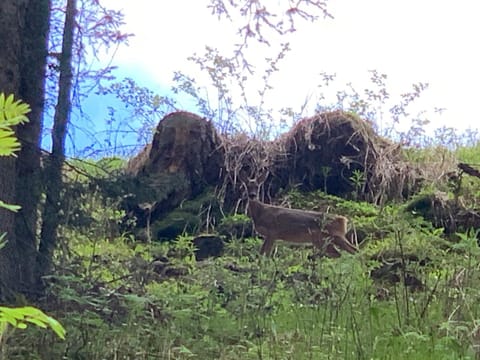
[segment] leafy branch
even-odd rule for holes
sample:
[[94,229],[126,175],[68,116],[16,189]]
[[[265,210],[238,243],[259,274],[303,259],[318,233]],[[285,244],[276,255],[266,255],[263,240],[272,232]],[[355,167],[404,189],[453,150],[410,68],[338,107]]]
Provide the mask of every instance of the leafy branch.
[[14,133],[13,126],[28,122],[26,114],[30,112],[30,108],[28,104],[22,103],[20,100],[14,101],[14,97],[12,94],[6,97],[4,93],[0,93],[0,156],[14,156],[14,153],[20,149],[20,144]]
[[27,307],[12,308],[6,307],[0,307],[0,339],[7,329],[8,325],[12,326],[19,329],[26,329],[29,323],[42,328],[50,328],[55,332],[57,336],[63,340],[65,339],[66,331],[60,323],[40,310],[34,307],[27,306]]

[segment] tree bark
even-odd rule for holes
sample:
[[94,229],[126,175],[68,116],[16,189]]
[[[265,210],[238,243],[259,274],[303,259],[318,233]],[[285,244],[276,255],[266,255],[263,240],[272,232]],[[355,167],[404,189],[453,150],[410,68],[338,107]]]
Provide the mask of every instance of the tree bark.
[[38,208],[41,192],[41,181],[40,160],[41,156],[40,143],[44,109],[46,67],[50,10],[50,0],[36,0],[30,1],[26,9],[26,20],[22,36],[22,53],[20,65],[21,78],[19,95],[22,100],[30,105],[29,123],[17,128],[16,133],[21,143],[22,147],[18,155],[16,166],[16,204],[21,205],[21,211],[17,214],[15,227],[17,242],[17,248],[22,255],[19,259],[21,263],[22,293],[35,296],[40,288],[40,275],[36,271],[37,250],[38,246],[37,235]]
[[62,45],[62,52],[60,56],[60,60],[59,93],[55,110],[52,137],[52,151],[49,157],[45,171],[46,179],[46,201],[44,210],[38,261],[38,274],[48,274],[51,270],[53,252],[57,242],[57,231],[59,223],[60,195],[63,186],[62,179],[62,167],[65,157],[65,141],[67,126],[71,109],[72,67],[72,53],[75,27],[76,5],[76,0],[68,0],[67,3]]
[[0,252],[0,300],[5,301],[13,300],[18,292],[30,297],[35,286],[34,272],[35,268],[37,244],[35,240],[37,206],[40,194],[38,189],[40,156],[39,146],[43,109],[45,69],[47,50],[47,37],[50,17],[49,0],[2,0],[0,4],[0,42],[2,49],[0,56],[0,92],[7,94],[14,94],[16,99],[20,99],[30,104],[32,111],[28,115],[30,122],[19,126],[15,129],[22,146],[17,158],[0,158],[0,198],[8,203],[21,205],[22,209],[18,215],[4,209],[0,209],[0,234],[6,232],[7,244]]
[[[0,92],[7,94],[14,94],[18,98],[20,83],[21,31],[24,24],[24,6],[27,2],[23,0],[11,1],[4,1],[0,1],[0,42],[2,49],[0,56]],[[17,291],[19,286],[18,278],[19,268],[16,236],[15,235],[15,217],[14,213],[5,209],[0,209],[0,235],[6,233],[7,242],[4,248],[0,250],[0,299],[7,300],[12,299]],[[15,159],[11,157],[8,158],[0,157],[0,196],[2,200],[13,205],[16,199],[15,196],[16,189],[15,182],[16,174]]]

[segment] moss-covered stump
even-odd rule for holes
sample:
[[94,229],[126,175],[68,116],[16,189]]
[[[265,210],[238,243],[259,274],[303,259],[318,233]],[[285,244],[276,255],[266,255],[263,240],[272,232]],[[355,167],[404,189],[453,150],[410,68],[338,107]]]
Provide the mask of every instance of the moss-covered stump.
[[185,201],[178,207],[172,210],[158,219],[152,219],[148,227],[150,228],[150,238],[154,241],[167,241],[176,239],[179,235],[186,234],[193,234],[197,233],[203,229],[215,225],[215,219],[220,217],[220,206],[216,197],[212,190],[207,190],[205,193],[201,194],[194,199]]
[[210,257],[217,257],[222,255],[224,250],[225,245],[224,242],[220,236],[212,234],[205,234],[197,236],[193,239],[193,243],[195,247],[195,257],[197,261],[205,260]]
[[[159,122],[152,143],[145,147],[141,153],[128,162],[126,173],[148,188],[150,197],[137,198],[133,189],[130,203],[134,203],[129,210],[137,219],[138,226],[144,227],[148,221],[153,222],[164,217],[166,213],[179,206],[183,201],[197,197],[209,186],[216,186],[219,182],[224,162],[224,154],[220,139],[212,123],[196,115],[186,112],[175,112],[168,115]],[[138,189],[140,193],[146,189]]]

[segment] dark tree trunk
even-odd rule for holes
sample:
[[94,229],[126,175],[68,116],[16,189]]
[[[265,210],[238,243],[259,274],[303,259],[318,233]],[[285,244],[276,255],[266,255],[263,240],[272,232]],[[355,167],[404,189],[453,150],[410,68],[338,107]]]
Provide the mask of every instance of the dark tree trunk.
[[36,261],[36,215],[39,196],[38,184],[39,178],[39,146],[41,122],[43,110],[45,68],[47,49],[46,39],[50,17],[49,0],[2,0],[0,4],[0,43],[2,47],[0,54],[0,92],[14,94],[16,99],[20,99],[30,104],[32,111],[28,115],[30,122],[17,127],[16,132],[22,144],[22,149],[16,158],[0,158],[0,198],[8,203],[21,205],[22,209],[18,215],[0,208],[0,233],[7,233],[7,244],[0,252],[0,300],[12,300],[18,292],[30,296],[36,284],[34,273]]
[[[18,98],[20,83],[21,33],[24,23],[24,6],[26,2],[24,0],[10,1],[4,0],[0,2],[0,43],[2,47],[0,54],[0,92],[7,94],[14,94]],[[20,269],[15,232],[15,214],[4,209],[0,209],[0,234],[7,233],[6,238],[8,241],[4,248],[0,249],[0,299],[5,300],[12,299],[19,288],[19,280],[18,276]],[[15,159],[11,157],[9,158],[0,157],[0,198],[7,203],[14,204],[16,200],[15,194],[16,190],[15,182],[16,176]]]
[[76,0],[68,0],[67,4],[62,45],[62,51],[60,59],[59,93],[55,110],[52,137],[52,152],[49,157],[45,171],[46,179],[46,200],[44,212],[39,251],[38,274],[48,274],[51,270],[53,252],[57,242],[57,231],[59,223],[60,195],[62,187],[62,167],[65,157],[65,141],[67,126],[71,109],[72,67],[72,52],[75,27],[76,5]]
[[37,256],[37,218],[38,206],[41,192],[40,151],[40,142],[44,108],[45,88],[45,80],[50,10],[50,0],[37,0],[30,1],[26,11],[26,20],[22,38],[22,55],[20,65],[21,78],[19,95],[21,99],[30,105],[29,123],[18,127],[16,132],[22,146],[21,150],[18,154],[16,169],[16,203],[22,207],[21,211],[16,215],[16,236],[21,257],[21,273],[23,289],[22,293],[34,296],[39,289],[40,279],[35,267]]

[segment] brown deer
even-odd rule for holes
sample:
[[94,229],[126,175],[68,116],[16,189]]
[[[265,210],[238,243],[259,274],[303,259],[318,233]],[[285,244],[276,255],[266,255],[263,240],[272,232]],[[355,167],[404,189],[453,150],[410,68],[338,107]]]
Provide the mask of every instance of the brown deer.
[[[348,219],[342,216],[325,213],[280,207],[266,204],[256,200],[257,192],[258,191],[249,191],[248,214],[253,221],[255,229],[258,233],[264,237],[264,242],[260,251],[264,255],[269,255],[271,252],[276,240],[281,240],[297,244],[310,243],[321,250],[324,255],[335,259],[341,255],[339,250],[343,250],[353,254],[359,250],[349,242],[346,238]],[[250,190],[252,186],[248,186]]]

